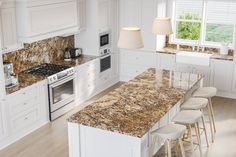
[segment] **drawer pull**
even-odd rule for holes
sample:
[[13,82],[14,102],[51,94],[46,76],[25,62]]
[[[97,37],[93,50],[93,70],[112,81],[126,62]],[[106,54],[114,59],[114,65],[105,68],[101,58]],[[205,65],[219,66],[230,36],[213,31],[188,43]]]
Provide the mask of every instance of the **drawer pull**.
[[25,120],[28,120],[28,117],[25,117]]

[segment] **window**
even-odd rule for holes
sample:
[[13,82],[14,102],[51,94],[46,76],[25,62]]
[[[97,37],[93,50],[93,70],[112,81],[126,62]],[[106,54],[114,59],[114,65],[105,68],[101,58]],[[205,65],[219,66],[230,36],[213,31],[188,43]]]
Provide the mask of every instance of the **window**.
[[234,39],[236,19],[236,2],[225,0],[227,1],[219,0],[218,1],[212,0],[174,0],[174,13],[173,11],[174,30],[173,41],[177,43],[188,43],[193,44],[200,43],[204,45],[219,45],[223,43],[227,44],[232,45],[235,39]]
[[180,42],[181,40],[198,41],[200,38],[201,29],[202,13],[202,2],[198,0],[188,1],[190,0],[176,0],[175,27],[176,25],[175,34],[175,39],[179,40]]

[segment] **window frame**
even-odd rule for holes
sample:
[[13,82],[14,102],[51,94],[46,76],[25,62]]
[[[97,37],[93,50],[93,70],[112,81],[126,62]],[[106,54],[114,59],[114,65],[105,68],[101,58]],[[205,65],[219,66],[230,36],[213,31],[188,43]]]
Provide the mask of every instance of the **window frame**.
[[[185,20],[179,19],[177,18],[176,9],[176,1],[174,0],[168,0],[168,8],[172,8],[168,13],[172,18],[173,33],[174,32],[170,37],[169,40],[170,43],[177,44],[182,44],[192,46],[200,45],[203,46],[208,46],[213,48],[217,48],[221,47],[221,43],[219,42],[214,42],[206,41],[207,22],[206,20],[207,16],[206,14],[207,6],[207,1],[205,1],[203,0],[202,16],[201,20]],[[178,21],[189,22],[197,22],[201,21],[200,35],[200,39],[198,40],[179,39],[176,37],[177,33],[177,23]],[[233,24],[234,28],[233,29],[233,39],[232,43],[229,44],[229,48],[234,48],[234,44],[236,47],[236,20],[235,18],[235,23],[231,23],[229,24]],[[217,24],[224,24],[222,23],[214,23]]]

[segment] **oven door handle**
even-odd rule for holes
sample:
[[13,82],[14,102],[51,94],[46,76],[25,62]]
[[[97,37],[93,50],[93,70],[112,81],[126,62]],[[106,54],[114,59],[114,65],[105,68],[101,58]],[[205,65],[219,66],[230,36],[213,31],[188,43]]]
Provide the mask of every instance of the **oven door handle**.
[[75,79],[75,74],[71,75],[71,76],[61,80],[55,83],[48,85],[52,88],[54,88],[60,85]]
[[107,57],[111,56],[111,54],[106,54],[108,55],[101,56],[100,59],[103,59]]

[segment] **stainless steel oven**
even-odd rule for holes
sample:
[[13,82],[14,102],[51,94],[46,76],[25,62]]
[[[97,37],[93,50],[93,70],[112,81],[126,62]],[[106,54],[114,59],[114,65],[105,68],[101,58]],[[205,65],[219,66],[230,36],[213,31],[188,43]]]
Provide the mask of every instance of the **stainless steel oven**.
[[100,57],[100,72],[103,72],[111,68],[111,54],[107,54],[105,55]]
[[74,74],[67,77],[49,85],[49,90],[50,116],[50,120],[53,120],[62,115],[68,111],[73,108],[74,104],[75,96],[75,86],[74,88],[75,80],[75,76]]

